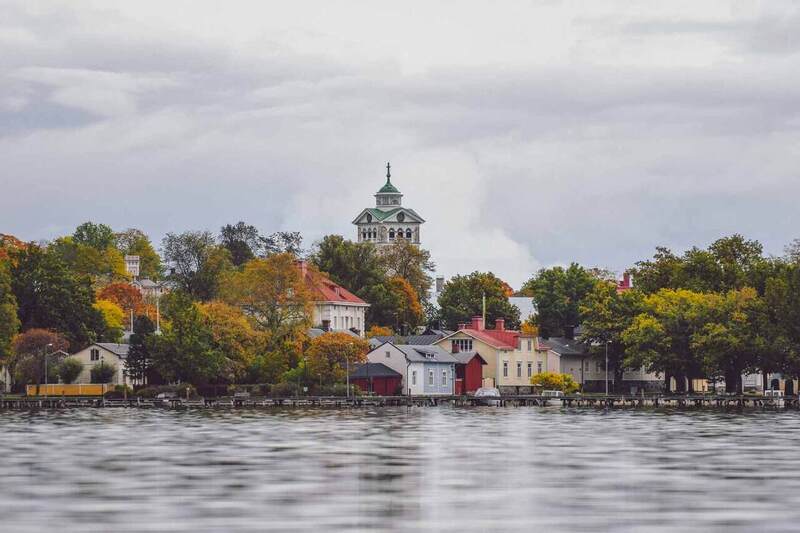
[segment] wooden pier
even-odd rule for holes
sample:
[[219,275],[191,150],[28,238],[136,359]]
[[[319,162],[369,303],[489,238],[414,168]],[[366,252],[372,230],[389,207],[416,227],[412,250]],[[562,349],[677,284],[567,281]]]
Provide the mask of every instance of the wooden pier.
[[488,400],[491,404],[502,407],[552,407],[609,409],[662,408],[685,409],[800,409],[799,397],[770,397],[751,395],[654,395],[647,396],[603,395],[574,395],[559,397],[552,397],[536,395],[506,395],[498,398],[476,398],[472,396],[356,396],[352,397],[312,396],[276,398],[266,397],[244,397],[142,399],[138,398],[120,399],[106,399],[99,397],[58,397],[8,396],[0,397],[0,409],[32,410],[39,409],[104,408],[181,409],[197,408],[220,409],[286,407],[309,407],[354,408],[395,406],[418,407],[432,407],[443,405],[466,407],[484,405]]

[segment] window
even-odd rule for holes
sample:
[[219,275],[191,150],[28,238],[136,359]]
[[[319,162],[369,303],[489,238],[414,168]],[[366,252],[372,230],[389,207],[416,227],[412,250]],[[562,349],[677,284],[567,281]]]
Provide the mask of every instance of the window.
[[405,215],[402,212],[397,215],[397,221],[403,223],[405,219]]
[[447,372],[448,371],[444,370],[442,372],[442,379],[441,384],[442,386],[446,386],[447,384]]
[[503,364],[503,377],[508,377],[508,361],[504,361]]
[[334,316],[333,323],[333,327],[334,329],[338,329],[338,317],[336,316]]
[[100,358],[99,349],[93,348],[90,352],[90,360],[93,361],[98,361]]
[[589,371],[589,361],[585,361],[585,366],[584,364],[585,371]]
[[392,240],[395,238],[395,231],[394,229],[390,229],[389,232],[389,239]]
[[416,386],[417,382],[417,371],[415,370],[413,371],[412,372],[412,385]]
[[473,344],[472,339],[452,339],[452,352],[455,352],[457,350],[461,352],[468,352],[473,350]]
[[603,370],[603,364],[601,361],[597,361],[596,364],[596,372],[602,372]]
[[532,341],[533,340],[529,339],[527,341],[527,350],[528,352],[532,351]]
[[537,374],[542,372],[542,366],[543,366],[541,361],[538,361],[537,364]]
[[532,375],[532,363],[530,362],[528,362],[527,367],[527,377],[531,377]]
[[391,358],[391,352],[387,350],[385,353],[385,357],[387,358]]
[[373,219],[371,214],[368,213],[366,216],[366,221],[369,223],[371,223]]
[[517,372],[517,377],[520,378],[522,377],[522,362],[517,362],[516,368]]
[[428,384],[431,386],[434,386],[434,372],[433,370],[429,370],[428,380]]
[[412,233],[411,229],[407,229],[406,232],[406,238],[407,240],[411,240],[412,238]]

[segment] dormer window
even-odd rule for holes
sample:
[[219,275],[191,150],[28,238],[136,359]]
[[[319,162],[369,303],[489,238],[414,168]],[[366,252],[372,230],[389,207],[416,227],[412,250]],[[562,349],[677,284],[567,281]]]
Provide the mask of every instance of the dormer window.
[[368,213],[366,216],[366,221],[367,223],[371,223],[373,220],[373,219],[372,215]]

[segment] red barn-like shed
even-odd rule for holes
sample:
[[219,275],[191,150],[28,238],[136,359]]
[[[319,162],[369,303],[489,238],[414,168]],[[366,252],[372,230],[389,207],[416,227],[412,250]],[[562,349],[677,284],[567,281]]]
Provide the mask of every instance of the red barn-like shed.
[[456,382],[455,393],[461,395],[475,392],[482,384],[483,373],[482,366],[488,364],[477,351],[471,351],[469,352],[459,352],[451,354],[459,361],[456,365]]
[[380,396],[393,396],[399,394],[402,380],[402,375],[398,372],[381,363],[365,363],[358,366],[350,375],[350,382],[356,385],[363,391],[369,391]]

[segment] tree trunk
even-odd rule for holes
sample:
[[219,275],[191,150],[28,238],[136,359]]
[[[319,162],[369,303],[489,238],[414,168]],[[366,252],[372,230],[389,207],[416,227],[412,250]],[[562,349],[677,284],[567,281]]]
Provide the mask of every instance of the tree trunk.
[[622,388],[623,386],[623,376],[624,370],[621,368],[617,369],[616,367],[614,370],[614,381],[613,392],[619,394],[623,392]]
[[734,368],[730,368],[725,370],[724,380],[725,378],[726,394],[734,393],[738,394],[741,390],[741,386],[740,379],[741,379],[740,372]]
[[676,382],[676,393],[680,393],[682,394],[686,392],[686,375],[682,373],[678,373],[674,375]]
[[764,391],[768,390],[768,378],[769,370],[765,368],[763,369],[762,370],[762,391]]
[[664,390],[665,394],[669,394],[672,392],[671,385],[672,374],[665,372],[664,375]]

